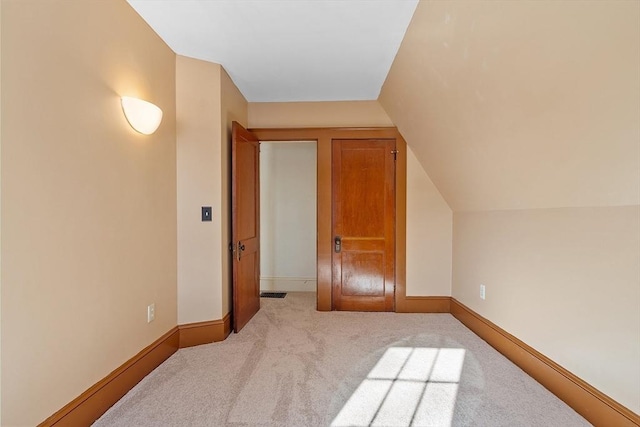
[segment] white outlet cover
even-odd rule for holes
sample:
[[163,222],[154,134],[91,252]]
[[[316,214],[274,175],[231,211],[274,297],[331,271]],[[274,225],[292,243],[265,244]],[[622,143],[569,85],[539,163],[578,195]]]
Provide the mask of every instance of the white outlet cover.
[[147,321],[148,323],[152,322],[155,318],[155,304],[152,304],[148,306],[147,315]]

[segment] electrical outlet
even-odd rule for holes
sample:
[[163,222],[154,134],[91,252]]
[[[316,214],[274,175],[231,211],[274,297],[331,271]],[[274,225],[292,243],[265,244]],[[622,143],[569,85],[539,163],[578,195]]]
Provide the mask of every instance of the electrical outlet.
[[483,300],[485,300],[485,286],[484,284],[480,284],[480,298]]
[[155,303],[151,303],[147,308],[147,321],[148,323],[152,322],[155,318]]

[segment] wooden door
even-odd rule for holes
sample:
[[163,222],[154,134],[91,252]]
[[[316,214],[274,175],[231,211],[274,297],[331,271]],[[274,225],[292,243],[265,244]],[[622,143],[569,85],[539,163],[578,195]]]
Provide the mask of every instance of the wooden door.
[[232,133],[232,230],[233,282],[233,326],[236,333],[244,327],[260,308],[259,268],[259,142],[257,138],[236,122],[233,122]]
[[332,206],[333,228],[332,282],[332,301],[334,310],[367,311],[393,311],[395,286],[395,140],[333,140],[332,145]]

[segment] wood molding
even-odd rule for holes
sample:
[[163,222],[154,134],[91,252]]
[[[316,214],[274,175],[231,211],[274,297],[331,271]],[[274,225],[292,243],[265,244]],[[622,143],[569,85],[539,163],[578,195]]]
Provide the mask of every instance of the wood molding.
[[393,139],[400,135],[396,127],[365,127],[361,128],[355,127],[350,128],[346,127],[344,128],[252,128],[248,130],[256,135],[260,141],[317,141],[321,139],[329,140],[334,139],[382,139],[386,138]]
[[141,380],[178,350],[179,338],[179,328],[174,327],[140,352],[87,390],[71,402],[44,421],[38,426],[57,426],[55,427],[90,425],[120,399]]
[[262,276],[260,279],[260,291],[277,292],[296,292],[300,291],[305,292],[316,292],[317,285],[317,281],[316,277],[270,277]]
[[396,296],[396,312],[403,313],[451,313],[451,297],[447,296],[414,296],[402,297]]
[[[453,298],[449,297],[409,297],[403,298],[402,313],[450,313],[473,332],[522,369],[595,426],[616,426],[627,427],[640,426],[640,416],[604,394],[542,354]],[[231,316],[229,312],[223,319],[176,326],[43,422],[38,427],[90,425],[137,384],[141,380],[180,348],[224,340],[231,333]]]
[[394,307],[396,312],[405,312],[406,286],[406,212],[407,190],[407,146],[406,142],[398,131],[398,136],[396,140],[396,211],[396,266],[395,289],[395,296]]
[[451,298],[451,314],[462,323],[563,401],[591,423],[597,426],[640,426],[640,416],[604,394],[550,359],[507,332],[453,298]]
[[331,207],[332,200],[331,175],[331,135],[320,135],[317,140],[317,216],[317,299],[316,306],[319,311],[331,311],[332,307],[332,291],[331,287],[332,275],[332,256],[333,246]]
[[178,326],[179,332],[179,348],[183,348],[222,341],[228,337],[231,331],[231,313],[227,313],[223,319],[185,324]]
[[141,380],[180,348],[221,341],[227,338],[231,331],[231,313],[227,313],[223,319],[176,326],[155,341],[61,409],[41,423],[38,427],[46,427],[53,426],[58,427],[69,426],[90,425],[103,414],[137,384]]
[[395,311],[399,313],[450,313],[450,305],[451,297],[447,296],[406,296],[406,226],[407,178],[407,143],[399,132],[396,139],[397,160],[396,158],[396,262],[395,303]]
[[396,305],[399,286],[404,293],[404,285],[406,277],[406,236],[406,143],[395,127],[374,127],[351,128],[254,128],[248,129],[261,141],[283,142],[288,141],[316,141],[317,147],[317,311],[332,311],[331,287],[332,269],[332,253],[333,249],[331,196],[332,192],[331,179],[332,139],[396,139],[396,147],[399,151],[396,166],[396,271]]

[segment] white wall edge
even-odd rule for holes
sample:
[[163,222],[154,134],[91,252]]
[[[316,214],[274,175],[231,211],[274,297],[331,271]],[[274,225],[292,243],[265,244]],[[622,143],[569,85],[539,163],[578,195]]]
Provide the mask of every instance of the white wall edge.
[[260,290],[263,291],[297,292],[316,292],[317,286],[317,279],[314,277],[260,277]]

